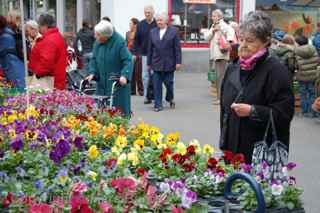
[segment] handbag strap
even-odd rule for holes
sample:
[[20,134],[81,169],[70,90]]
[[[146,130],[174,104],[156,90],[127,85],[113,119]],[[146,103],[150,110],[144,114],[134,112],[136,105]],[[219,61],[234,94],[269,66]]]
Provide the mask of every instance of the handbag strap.
[[268,122],[265,133],[264,137],[264,141],[268,140],[267,139],[268,134],[270,127],[271,124],[272,133],[273,141],[278,141],[277,132],[276,133],[275,123],[274,121],[272,109],[270,109],[269,113],[270,117],[268,121]]

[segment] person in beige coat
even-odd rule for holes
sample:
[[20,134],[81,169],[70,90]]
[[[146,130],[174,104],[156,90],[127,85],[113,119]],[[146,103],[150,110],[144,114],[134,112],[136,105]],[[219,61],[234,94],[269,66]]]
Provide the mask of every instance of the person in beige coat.
[[[218,9],[212,12],[212,19],[213,23],[209,30],[204,32],[204,38],[210,42],[210,59],[212,62],[212,67],[216,72],[217,76],[216,80],[217,84],[218,97],[217,98],[219,101],[220,93],[221,82],[224,76],[226,66],[230,58],[231,44],[235,38],[235,33],[233,28],[226,23],[223,19],[223,12]],[[226,46],[222,50],[219,44],[220,40],[222,36],[226,42]]]

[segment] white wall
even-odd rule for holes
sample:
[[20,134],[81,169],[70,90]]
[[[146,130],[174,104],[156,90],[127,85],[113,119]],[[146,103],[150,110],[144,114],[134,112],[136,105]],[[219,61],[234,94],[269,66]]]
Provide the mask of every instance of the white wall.
[[123,35],[123,37],[128,30],[130,20],[133,16],[141,20],[144,18],[144,5],[153,5],[156,13],[164,12],[168,12],[168,0],[101,0],[101,16],[109,16],[117,31]]
[[256,7],[256,0],[241,0],[240,11],[240,20],[248,13],[252,11],[255,11]]

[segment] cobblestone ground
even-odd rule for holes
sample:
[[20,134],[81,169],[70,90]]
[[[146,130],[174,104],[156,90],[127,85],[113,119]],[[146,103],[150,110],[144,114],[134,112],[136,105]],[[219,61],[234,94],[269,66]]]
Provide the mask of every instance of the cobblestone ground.
[[[165,105],[164,110],[160,112],[154,112],[151,105],[143,105],[143,97],[137,96],[133,96],[132,101],[132,107],[134,112],[133,123],[137,122],[141,119],[148,123],[159,127],[165,133],[172,131],[180,131],[183,141],[188,141],[192,139],[197,139],[203,144],[208,143],[217,147],[219,135],[219,107],[213,105],[213,99],[210,93],[211,88],[209,83],[206,79],[206,73],[177,73],[175,80],[175,91],[176,109],[171,109]],[[306,210],[307,213],[320,213],[320,207],[319,199],[320,189],[320,168],[319,164],[320,160],[320,123],[316,123],[315,120],[295,117],[292,123],[291,133],[290,160],[296,162],[298,166],[294,174],[297,178],[298,184],[305,189],[303,197]]]

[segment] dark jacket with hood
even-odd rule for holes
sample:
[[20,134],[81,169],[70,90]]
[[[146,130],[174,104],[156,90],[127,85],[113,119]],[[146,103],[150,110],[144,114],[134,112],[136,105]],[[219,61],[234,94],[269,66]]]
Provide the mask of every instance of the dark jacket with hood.
[[[275,58],[267,54],[260,58],[253,69],[254,70],[246,71],[240,69],[239,61],[234,62],[227,67],[226,73],[222,84],[220,104],[221,104],[221,111],[220,124],[221,128],[220,145],[220,149],[245,154],[247,164],[251,162],[255,142],[262,141],[265,133],[266,127],[270,117],[270,108],[272,110],[276,128],[278,139],[289,146],[290,124],[294,114],[294,97],[292,89],[292,83],[290,74],[284,66]],[[255,113],[247,117],[240,118],[235,112],[230,109],[233,102],[243,103],[255,106]],[[269,131],[267,142],[272,144],[271,135],[271,131]],[[243,89],[242,95],[235,101],[242,87]]]
[[[94,31],[89,28],[82,28],[77,34],[76,39],[74,43],[74,47],[77,53],[81,55],[92,52],[94,41],[95,43]],[[79,40],[81,43],[81,47],[83,48],[79,48]]]
[[292,73],[296,72],[295,71],[296,66],[295,61],[295,56],[294,52],[293,47],[291,48],[288,46],[284,44],[280,46],[274,50],[281,63],[286,66],[288,70]]
[[297,70],[296,79],[299,81],[308,82],[312,82],[316,80],[319,76],[319,67],[318,69],[319,63],[319,58],[316,50],[314,46],[310,45],[304,45],[296,48],[295,51],[297,66]]

